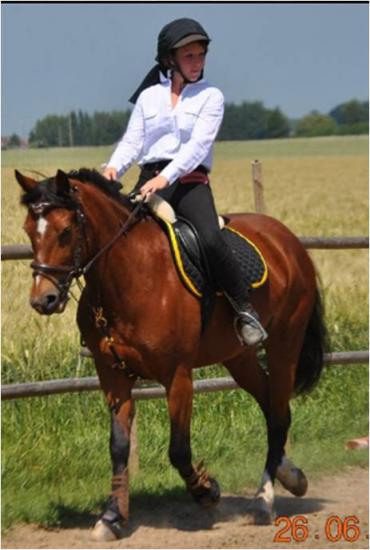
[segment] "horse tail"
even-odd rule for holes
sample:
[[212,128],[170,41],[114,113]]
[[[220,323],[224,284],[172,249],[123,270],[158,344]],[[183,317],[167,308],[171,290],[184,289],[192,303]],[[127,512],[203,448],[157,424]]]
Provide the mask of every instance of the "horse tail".
[[324,320],[324,310],[322,300],[319,289],[317,288],[315,301],[311,315],[306,330],[303,345],[300,354],[298,366],[296,374],[295,385],[294,390],[296,395],[310,392],[318,382],[321,374],[324,362],[324,352],[328,346],[328,341],[327,332]]

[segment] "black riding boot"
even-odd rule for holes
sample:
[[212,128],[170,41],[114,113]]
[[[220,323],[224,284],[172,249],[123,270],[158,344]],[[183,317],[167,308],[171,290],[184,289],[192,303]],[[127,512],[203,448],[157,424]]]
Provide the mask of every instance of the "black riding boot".
[[235,321],[235,327],[238,335],[242,342],[251,346],[263,342],[268,337],[267,333],[260,322],[259,316],[250,302],[247,299],[239,300],[232,299],[228,294],[224,294],[237,314]]

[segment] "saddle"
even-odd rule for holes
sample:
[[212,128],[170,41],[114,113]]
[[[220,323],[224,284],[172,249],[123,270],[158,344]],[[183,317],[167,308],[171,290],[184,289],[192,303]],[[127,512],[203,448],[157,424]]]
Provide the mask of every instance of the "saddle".
[[[153,194],[147,204],[166,233],[168,237],[172,254],[180,279],[188,290],[200,300],[213,294],[223,294],[217,282],[217,274],[211,273],[196,230],[189,221],[176,216],[170,204],[157,195]],[[228,218],[220,217],[219,221],[225,239],[233,251],[248,284],[252,288],[257,288],[263,285],[267,278],[268,274],[266,262],[258,248],[252,241],[228,225]]]

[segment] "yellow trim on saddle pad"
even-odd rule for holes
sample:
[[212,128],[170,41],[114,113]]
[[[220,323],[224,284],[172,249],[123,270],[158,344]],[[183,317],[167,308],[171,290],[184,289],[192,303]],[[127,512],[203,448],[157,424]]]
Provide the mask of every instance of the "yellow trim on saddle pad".
[[[193,294],[199,298],[201,298],[203,294],[196,288],[191,279],[186,272],[182,259],[179,245],[176,234],[171,223],[170,223],[162,217],[159,217],[166,226],[170,240],[171,249],[172,249],[176,266],[184,283]],[[240,232],[226,225],[225,229],[233,232],[249,243],[254,249],[260,258],[264,267],[264,272],[262,278],[258,281],[251,284],[252,288],[258,288],[264,284],[268,276],[268,269],[264,258],[257,246]],[[222,296],[222,292],[217,294]]]
[[193,283],[187,274],[184,268],[178,243],[176,235],[173,228],[171,224],[162,218],[161,219],[166,225],[170,238],[171,245],[173,250],[177,267],[185,283],[189,288],[197,297],[201,298],[202,295],[193,284]]

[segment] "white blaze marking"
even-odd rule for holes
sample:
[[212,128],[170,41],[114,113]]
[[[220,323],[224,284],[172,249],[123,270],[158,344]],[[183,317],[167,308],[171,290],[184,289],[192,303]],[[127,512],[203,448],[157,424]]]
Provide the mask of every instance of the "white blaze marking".
[[44,217],[40,216],[37,223],[37,231],[40,236],[43,236],[47,228],[48,224],[48,222]]
[[[38,219],[37,224],[37,229],[36,227],[37,232],[40,237],[44,236],[45,233],[48,225],[48,221],[43,217],[41,215]],[[38,286],[42,280],[42,278],[38,274],[35,279],[35,285]]]

